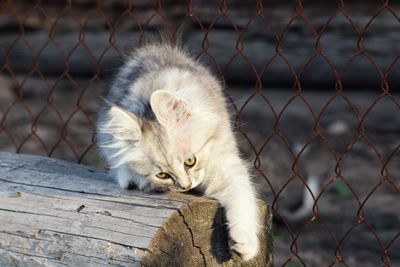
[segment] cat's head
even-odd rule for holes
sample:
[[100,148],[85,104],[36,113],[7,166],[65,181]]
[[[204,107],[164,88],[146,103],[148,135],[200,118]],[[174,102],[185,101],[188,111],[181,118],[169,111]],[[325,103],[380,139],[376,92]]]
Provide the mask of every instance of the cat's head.
[[166,91],[155,91],[151,96],[150,101],[151,110],[154,114],[155,120],[147,120],[140,118],[120,107],[112,106],[109,111],[110,123],[110,132],[113,137],[113,141],[110,146],[115,146],[115,156],[117,164],[127,164],[139,175],[145,179],[147,183],[152,189],[161,190],[187,191],[199,185],[210,170],[206,167],[212,157],[212,152],[216,138],[215,133],[219,123],[219,115],[210,113],[195,111],[186,101]]

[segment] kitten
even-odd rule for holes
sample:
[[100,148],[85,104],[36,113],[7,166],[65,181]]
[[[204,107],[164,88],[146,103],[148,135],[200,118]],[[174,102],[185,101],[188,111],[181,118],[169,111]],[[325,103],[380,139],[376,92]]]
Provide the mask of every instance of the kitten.
[[244,260],[248,260],[257,255],[259,248],[258,234],[260,229],[258,208],[256,202],[255,190],[251,184],[247,165],[240,157],[230,122],[222,87],[216,79],[208,70],[189,56],[180,48],[167,44],[148,44],[132,53],[117,75],[106,98],[107,105],[100,110],[97,127],[99,147],[121,187],[126,189],[133,186],[146,191],[157,191],[172,190],[183,192],[194,188],[209,197],[217,199],[225,209],[233,249],[241,255]]

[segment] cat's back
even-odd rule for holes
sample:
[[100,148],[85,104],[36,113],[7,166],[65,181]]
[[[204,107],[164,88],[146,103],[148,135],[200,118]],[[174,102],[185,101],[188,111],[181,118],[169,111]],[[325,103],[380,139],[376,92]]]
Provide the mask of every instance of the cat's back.
[[159,90],[166,90],[184,99],[196,108],[213,108],[217,110],[224,109],[225,103],[222,94],[222,88],[211,72],[186,52],[182,47],[166,43],[151,43],[143,46],[133,51],[128,55],[124,65],[120,69],[110,87],[106,99],[110,102],[119,106],[123,107],[136,115],[151,118],[153,114],[150,105],[150,97],[153,92]]
[[[170,68],[178,68],[196,72],[203,71],[202,67],[191,58],[184,49],[176,45],[172,45],[168,43],[153,43],[145,45],[130,52],[126,57],[124,64],[117,73],[109,88],[108,93],[106,97],[108,101],[117,104],[128,94],[135,94],[148,95],[157,88],[151,83],[156,79],[157,73],[161,72]],[[141,88],[134,88],[135,83],[139,80],[147,80],[147,83]]]

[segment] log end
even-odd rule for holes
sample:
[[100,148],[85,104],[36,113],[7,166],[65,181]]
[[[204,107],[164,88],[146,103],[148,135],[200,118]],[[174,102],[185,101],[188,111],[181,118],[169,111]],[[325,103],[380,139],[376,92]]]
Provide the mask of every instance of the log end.
[[[219,205],[218,201],[187,195],[183,197],[188,200],[188,204],[184,205],[171,216],[163,225],[156,235],[152,243],[149,247],[149,252],[142,260],[143,265],[147,266],[253,266],[272,266],[273,262],[272,252],[273,248],[272,241],[272,217],[269,208],[265,203],[260,201],[259,206],[262,220],[263,230],[259,235],[261,245],[259,255],[253,259],[247,262],[243,262],[240,257],[229,249],[229,238],[224,209]],[[181,194],[178,198],[182,198]]]

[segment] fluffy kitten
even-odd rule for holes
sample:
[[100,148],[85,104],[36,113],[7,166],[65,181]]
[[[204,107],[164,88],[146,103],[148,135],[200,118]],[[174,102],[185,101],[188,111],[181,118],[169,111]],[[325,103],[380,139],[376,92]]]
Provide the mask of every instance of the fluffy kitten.
[[245,261],[257,255],[259,248],[259,240],[257,235],[260,229],[258,209],[256,203],[255,191],[251,183],[246,163],[239,157],[239,153],[230,122],[222,87],[216,79],[208,70],[189,56],[181,49],[168,44],[150,44],[138,49],[132,53],[112,84],[106,100],[107,105],[100,110],[98,122],[98,143],[104,156],[122,188],[133,186],[146,191],[154,191],[173,190],[182,192],[195,188],[207,196],[218,200],[225,209],[233,249],[239,253]]

